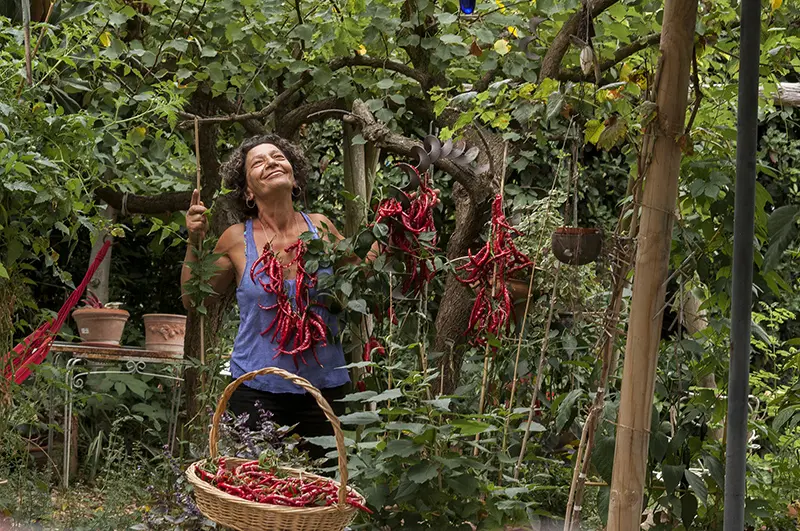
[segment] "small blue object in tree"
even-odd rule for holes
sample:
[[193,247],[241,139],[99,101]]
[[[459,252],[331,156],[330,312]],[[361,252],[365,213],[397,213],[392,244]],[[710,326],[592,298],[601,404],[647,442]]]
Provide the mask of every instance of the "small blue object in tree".
[[474,12],[476,4],[476,0],[460,0],[460,7],[461,11],[465,14],[471,14]]

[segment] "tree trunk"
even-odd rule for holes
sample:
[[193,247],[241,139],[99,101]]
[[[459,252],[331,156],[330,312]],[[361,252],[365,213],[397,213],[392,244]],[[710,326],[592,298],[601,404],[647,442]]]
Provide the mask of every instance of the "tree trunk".
[[353,139],[361,134],[361,129],[359,125],[343,121],[343,160],[344,186],[346,191],[354,197],[345,199],[345,213],[344,234],[347,238],[355,235],[359,227],[366,221],[366,208],[369,203],[369,198],[367,194],[367,173],[365,144],[353,144]]
[[697,12],[697,0],[666,0],[660,49],[662,54],[655,88],[658,112],[652,163],[647,176],[642,204],[632,301],[625,355],[620,408],[617,423],[615,457],[610,496],[608,530],[639,530],[641,519],[655,378],[665,293],[681,157],[681,150],[677,141],[682,134],[686,118],[689,77]]
[[[106,257],[103,260],[89,283],[89,288],[98,298],[101,302],[105,303],[109,302],[109,283],[113,246],[108,249]],[[105,239],[114,239],[107,231],[102,231],[99,235],[92,248],[90,255],[89,263],[91,264],[102,247]],[[116,219],[116,211],[112,206],[107,205],[103,212],[103,216],[113,223]]]
[[[439,358],[439,368],[442,380],[440,387],[444,394],[451,394],[458,385],[466,338],[464,334],[474,300],[472,291],[459,282],[455,275],[449,273],[435,322],[436,336],[434,343],[434,350],[445,354]],[[455,203],[455,229],[447,248],[447,259],[452,260],[466,256],[469,249],[480,242],[480,236],[485,224],[487,206],[491,195],[491,188],[486,185],[486,193],[482,201],[471,198],[457,182],[453,189],[453,196]]]

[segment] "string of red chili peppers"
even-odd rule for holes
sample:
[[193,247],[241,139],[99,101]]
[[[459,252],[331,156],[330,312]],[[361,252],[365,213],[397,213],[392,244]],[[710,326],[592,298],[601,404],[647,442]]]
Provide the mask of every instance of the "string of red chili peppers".
[[[249,501],[293,507],[329,506],[337,504],[339,487],[333,481],[321,478],[313,480],[290,476],[281,477],[272,469],[268,470],[261,467],[258,461],[250,461],[242,464],[231,470],[227,468],[225,458],[220,458],[215,466],[211,463],[208,470],[200,467],[195,469],[198,477],[222,491]],[[348,491],[346,503],[370,514],[374,513],[362,503],[362,499],[352,491]]]
[[[310,350],[317,363],[322,366],[316,354],[316,347],[326,345],[326,326],[322,317],[311,309],[309,290],[317,284],[317,275],[306,273],[304,256],[306,251],[306,243],[300,240],[285,249],[287,255],[295,254],[294,258],[284,267],[267,242],[261,255],[254,263],[250,271],[250,276],[253,282],[258,281],[266,293],[275,295],[277,301],[269,306],[259,305],[264,311],[275,310],[275,315],[269,326],[261,333],[262,337],[272,331],[272,341],[278,341],[277,352],[273,359],[281,355],[292,355],[296,368],[299,368],[298,358],[307,366],[303,353]],[[296,291],[293,305],[284,287],[284,270],[292,267],[297,265],[296,280]]]
[[[507,279],[516,272],[533,266],[530,258],[518,250],[513,242],[512,234],[522,234],[508,223],[503,212],[503,200],[501,194],[496,194],[492,207],[491,238],[475,256],[468,252],[469,262],[456,270],[466,272],[466,277],[458,279],[463,283],[477,288],[476,298],[469,319],[467,333],[472,333],[472,342],[477,345],[487,345],[487,334],[491,334],[498,338],[501,332],[509,333],[513,313],[513,303],[507,283]],[[496,267],[496,276],[493,293],[492,282]]]
[[[433,217],[433,210],[438,201],[438,192],[430,186],[430,177],[428,173],[421,175],[415,167],[410,166],[420,179],[419,191],[409,194],[402,192],[410,205],[406,208],[394,197],[387,198],[380,202],[376,210],[375,223],[385,223],[389,229],[388,244],[383,244],[382,252],[389,254],[402,253],[407,272],[411,273],[400,288],[404,294],[419,294],[426,283],[430,282],[435,275],[436,269],[429,260],[424,259],[424,255],[435,252],[438,239]],[[423,240],[420,236],[424,233],[431,233],[432,237]]]

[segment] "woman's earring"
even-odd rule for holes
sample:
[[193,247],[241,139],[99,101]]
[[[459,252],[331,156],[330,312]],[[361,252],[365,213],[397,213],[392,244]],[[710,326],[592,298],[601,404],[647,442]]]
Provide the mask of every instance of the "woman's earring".
[[301,189],[298,187],[296,186],[292,188],[292,197],[295,199],[299,198],[301,195]]
[[245,201],[245,205],[249,208],[253,208],[257,205],[256,204],[252,197],[247,197]]

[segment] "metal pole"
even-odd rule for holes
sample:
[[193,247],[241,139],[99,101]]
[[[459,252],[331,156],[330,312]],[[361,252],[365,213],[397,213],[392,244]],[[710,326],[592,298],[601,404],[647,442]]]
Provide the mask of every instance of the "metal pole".
[[731,337],[731,355],[729,375],[724,524],[724,531],[741,531],[744,527],[746,450],[747,438],[749,378],[749,363],[751,347],[751,325],[756,168],[758,97],[761,21],[761,0],[741,0],[740,68],[738,94],[738,118],[732,294]]

